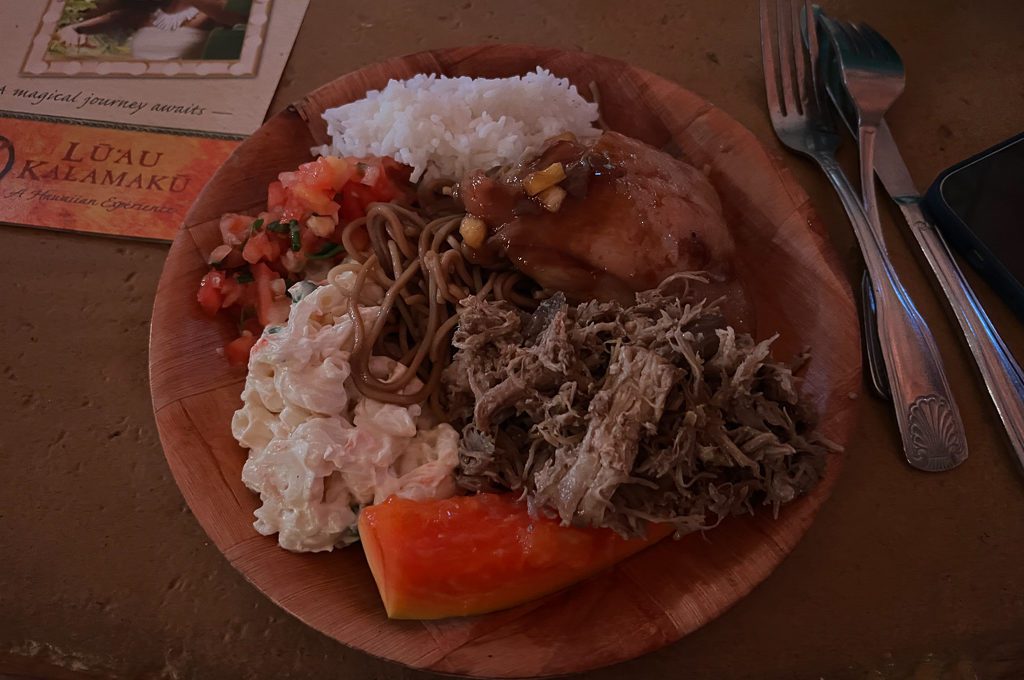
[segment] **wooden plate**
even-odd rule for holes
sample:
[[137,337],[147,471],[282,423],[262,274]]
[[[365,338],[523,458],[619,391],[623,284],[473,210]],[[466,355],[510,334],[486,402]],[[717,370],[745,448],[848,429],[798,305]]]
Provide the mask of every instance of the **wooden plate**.
[[409,666],[456,674],[502,677],[541,676],[581,671],[629,659],[677,640],[722,613],[770,574],[799,540],[835,484],[843,455],[832,456],[825,479],[810,495],[784,508],[778,520],[766,513],[729,521],[706,535],[666,541],[581,584],[543,600],[491,615],[435,622],[388,621],[360,549],[352,548],[328,554],[295,555],[277,547],[274,538],[259,536],[251,526],[258,499],[239,480],[246,453],[232,439],[228,422],[239,401],[245,370],[229,367],[217,351],[233,334],[229,323],[204,317],[195,301],[195,289],[206,268],[204,255],[218,243],[218,217],[225,212],[256,212],[265,204],[267,184],[279,173],[309,159],[309,146],[326,141],[322,110],[356,99],[394,79],[425,72],[490,77],[521,74],[540,65],[570,79],[585,93],[590,82],[598,83],[604,119],[614,129],[660,147],[673,142],[695,166],[706,167],[725,204],[727,220],[736,238],[745,281],[757,307],[759,336],[780,332],[780,356],[808,345],[816,349],[803,386],[819,407],[827,437],[844,442],[854,414],[849,394],[860,387],[859,336],[851,294],[804,192],[746,129],[710,103],[675,84],[624,63],[588,54],[522,46],[495,45],[425,52],[366,67],[327,84],[272,119],[238,148],[198,197],[170,251],[155,300],[150,349],[150,377],[155,416],[170,469],[195,516],[232,565],[272,600],[311,626],[345,644]]

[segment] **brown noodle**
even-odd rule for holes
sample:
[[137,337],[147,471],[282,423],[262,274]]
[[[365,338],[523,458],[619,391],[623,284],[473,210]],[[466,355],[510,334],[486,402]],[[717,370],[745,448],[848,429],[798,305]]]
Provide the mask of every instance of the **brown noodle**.
[[[351,261],[338,266],[341,271],[352,271],[357,275],[350,296],[349,315],[354,327],[354,344],[350,358],[351,374],[355,386],[364,396],[386,403],[409,405],[429,400],[431,408],[439,413],[438,390],[442,372],[450,358],[450,336],[458,323],[459,301],[471,295],[486,299],[506,300],[526,310],[536,308],[531,281],[506,266],[495,268],[475,264],[468,257],[458,231],[464,213],[451,211],[431,219],[414,210],[394,203],[375,203],[368,208],[367,215],[346,225],[341,234],[342,244]],[[377,315],[371,322],[365,322],[356,304],[368,280],[386,290]],[[375,355],[389,356],[407,368],[384,381],[371,373],[369,360]],[[369,246],[364,250],[356,248],[353,238],[354,231],[364,225],[369,235]],[[414,391],[408,388],[416,375],[424,384]]]

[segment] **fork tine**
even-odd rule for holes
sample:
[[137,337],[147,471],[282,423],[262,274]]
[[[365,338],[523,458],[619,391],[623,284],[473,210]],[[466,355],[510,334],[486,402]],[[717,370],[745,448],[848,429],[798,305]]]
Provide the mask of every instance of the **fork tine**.
[[811,88],[808,83],[807,78],[809,70],[806,63],[806,50],[803,44],[801,26],[801,2],[792,2],[790,13],[790,27],[795,73],[794,88],[800,112],[806,111]]
[[770,11],[771,0],[760,0],[760,19],[762,60],[768,106],[770,113],[774,114],[781,111],[778,77],[777,73],[778,69],[773,43],[773,32]]
[[820,49],[818,41],[815,10],[810,0],[805,0],[804,7],[804,23],[807,39],[807,45],[806,56],[810,65],[810,82],[812,93],[810,100],[812,108],[811,113],[820,114],[828,109],[823,99],[823,89],[820,85],[819,80],[821,73],[819,63]]
[[790,7],[789,0],[778,0],[776,16],[778,28],[779,72],[786,116],[797,111],[796,101],[798,96],[794,94],[793,71],[794,67],[792,49]]
[[810,0],[803,0],[802,7],[798,4],[794,6],[793,17],[794,46],[797,51],[797,77],[800,83],[801,104],[806,115],[817,116],[824,110],[817,83],[818,51],[817,36],[814,30],[814,9]]

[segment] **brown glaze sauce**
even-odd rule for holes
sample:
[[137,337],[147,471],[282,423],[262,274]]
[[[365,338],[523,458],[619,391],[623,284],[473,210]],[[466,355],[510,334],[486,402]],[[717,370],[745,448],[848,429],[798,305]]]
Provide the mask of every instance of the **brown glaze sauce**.
[[[700,293],[710,298],[724,297],[723,312],[729,322],[741,330],[751,327],[753,311],[735,276],[733,264],[735,247],[724,220],[718,195],[702,171],[647,144],[609,131],[592,144],[561,140],[548,145],[538,157],[500,178],[476,171],[461,181],[456,193],[469,213],[486,221],[490,235],[484,246],[470,255],[484,264],[505,258],[544,287],[563,291],[571,300],[611,299],[630,304],[635,292],[656,287],[665,277],[680,271],[706,271],[711,279]],[[555,162],[562,163],[567,177],[559,184],[568,193],[557,212],[548,212],[523,191],[522,178]]]

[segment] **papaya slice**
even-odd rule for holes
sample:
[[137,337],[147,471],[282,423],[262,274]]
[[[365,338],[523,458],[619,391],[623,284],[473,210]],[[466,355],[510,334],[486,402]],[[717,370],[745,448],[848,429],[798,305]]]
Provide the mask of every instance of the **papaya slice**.
[[525,503],[517,502],[511,494],[482,494],[431,501],[414,501],[395,497],[361,510],[358,533],[388,616],[395,619],[432,619],[480,614],[506,608],[555,592],[611,566],[672,533],[672,527],[659,524],[648,525],[646,538],[626,540],[609,529],[585,529],[561,526],[556,520],[530,517]]

